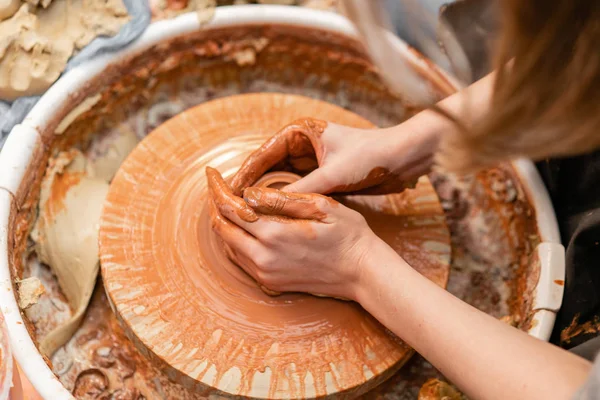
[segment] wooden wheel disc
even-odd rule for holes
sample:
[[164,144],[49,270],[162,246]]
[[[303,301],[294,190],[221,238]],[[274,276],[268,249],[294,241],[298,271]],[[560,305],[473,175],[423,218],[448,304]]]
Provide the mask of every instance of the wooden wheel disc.
[[[355,395],[370,389],[391,375],[412,355],[412,351],[355,303],[301,294],[286,294],[276,297],[266,296],[251,278],[230,262],[219,247],[208,221],[205,167],[209,165],[221,171],[226,178],[231,177],[247,156],[280,128],[297,118],[308,116],[355,127],[373,127],[368,121],[337,106],[300,96],[279,94],[250,94],[218,99],[187,110],[163,124],[142,141],[122,165],[111,185],[100,225],[100,253],[104,284],[114,310],[138,348],[173,379],[207,392],[271,399],[312,398],[343,393]],[[437,284],[445,287],[449,275],[450,237],[438,198],[427,178],[422,178],[416,188],[398,195],[346,198],[345,203],[363,213],[374,231],[398,251],[411,265]]]

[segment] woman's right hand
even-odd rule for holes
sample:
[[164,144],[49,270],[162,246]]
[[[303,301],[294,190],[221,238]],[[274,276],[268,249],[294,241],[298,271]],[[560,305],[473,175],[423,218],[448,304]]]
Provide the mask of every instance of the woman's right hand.
[[330,194],[335,193],[376,194],[397,193],[408,187],[413,187],[419,177],[429,172],[433,162],[433,156],[437,148],[439,135],[434,131],[419,126],[419,119],[415,117],[395,127],[383,129],[359,129],[307,118],[295,121],[282,129],[251,156],[233,180],[232,187],[238,195],[247,187],[252,184],[251,180],[259,177],[270,168],[282,163],[288,168],[303,174],[310,172],[301,179],[283,189],[288,192]]
[[319,167],[304,177],[283,189],[288,192],[329,194],[333,193],[378,194],[397,193],[414,186],[418,178],[430,171],[433,161],[433,155],[437,147],[437,141],[426,135],[419,135],[418,130],[414,130],[408,122],[391,128],[383,129],[358,129],[329,123],[320,138],[323,149],[322,157],[318,160]]

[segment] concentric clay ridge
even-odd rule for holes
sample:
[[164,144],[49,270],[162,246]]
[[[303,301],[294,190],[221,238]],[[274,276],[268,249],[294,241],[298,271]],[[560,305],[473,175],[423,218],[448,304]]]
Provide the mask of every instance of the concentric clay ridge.
[[[218,99],[187,110],[160,126],[138,145],[121,167],[111,185],[102,216],[99,239],[102,271],[105,287],[114,310],[138,348],[173,379],[188,385],[222,394],[274,399],[317,398],[333,395],[356,396],[370,389],[388,377],[409,359],[413,352],[355,303],[301,294],[285,294],[273,298],[262,292],[253,280],[227,259],[209,225],[205,166],[216,168],[227,178],[232,176],[247,156],[280,128],[295,119],[307,116],[349,126],[368,128],[373,125],[357,115],[331,104],[299,96],[278,94],[251,94]],[[443,213],[436,194],[427,178],[422,177],[416,188],[396,195],[346,198],[342,201],[363,214],[374,231],[404,257],[412,266],[437,284],[445,287],[449,275],[450,241]],[[268,186],[294,178],[277,172],[257,184]]]

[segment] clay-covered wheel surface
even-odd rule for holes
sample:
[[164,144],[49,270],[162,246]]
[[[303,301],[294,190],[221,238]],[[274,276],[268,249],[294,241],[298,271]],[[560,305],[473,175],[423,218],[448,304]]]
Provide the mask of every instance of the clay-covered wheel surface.
[[[352,396],[365,392],[395,372],[412,355],[412,350],[388,331],[356,303],[301,294],[284,294],[275,298],[264,294],[253,280],[228,260],[219,246],[208,220],[206,166],[217,168],[227,178],[231,177],[247,156],[278,130],[295,119],[307,116],[354,127],[371,128],[372,124],[357,115],[331,104],[300,96],[279,94],[249,94],[218,99],[187,110],[163,124],[142,141],[124,162],[111,185],[102,216],[100,230],[100,252],[103,280],[113,309],[138,348],[173,379],[203,391],[270,399],[313,398],[343,393]],[[449,271],[450,237],[438,198],[428,179],[423,176],[415,189],[395,195],[345,198],[344,203],[363,213],[371,227],[417,270],[440,286],[446,287]]]

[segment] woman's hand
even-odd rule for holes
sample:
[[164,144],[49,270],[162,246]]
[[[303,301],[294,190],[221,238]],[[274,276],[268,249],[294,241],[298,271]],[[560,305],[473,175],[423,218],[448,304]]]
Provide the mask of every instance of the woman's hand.
[[397,193],[414,186],[418,178],[429,171],[432,164],[434,147],[424,141],[425,137],[418,137],[402,125],[389,129],[379,129],[363,130],[329,123],[320,138],[322,152],[318,160],[318,167],[302,179],[288,186],[284,190],[289,192],[329,194],[334,193],[376,194]]
[[304,292],[354,300],[357,294],[362,268],[374,243],[380,240],[370,229],[362,215],[325,196],[310,194],[288,193],[272,189],[251,187],[244,190],[244,200],[234,194],[232,190],[216,170],[207,168],[207,176],[211,193],[211,220],[215,231],[223,240],[228,256],[258,282],[267,293],[286,292]]
[[303,193],[318,193],[322,194],[341,193],[379,194],[400,192],[408,187],[413,187],[419,177],[429,172],[433,162],[433,155],[436,150],[439,136],[437,131],[423,129],[417,120],[412,119],[396,127],[385,129],[359,129],[339,125],[309,118],[305,118],[293,122],[281,130],[250,156],[233,179],[232,187],[235,194],[241,195],[243,191],[270,169],[289,169],[301,174],[309,173],[302,179],[286,187],[283,191]]

